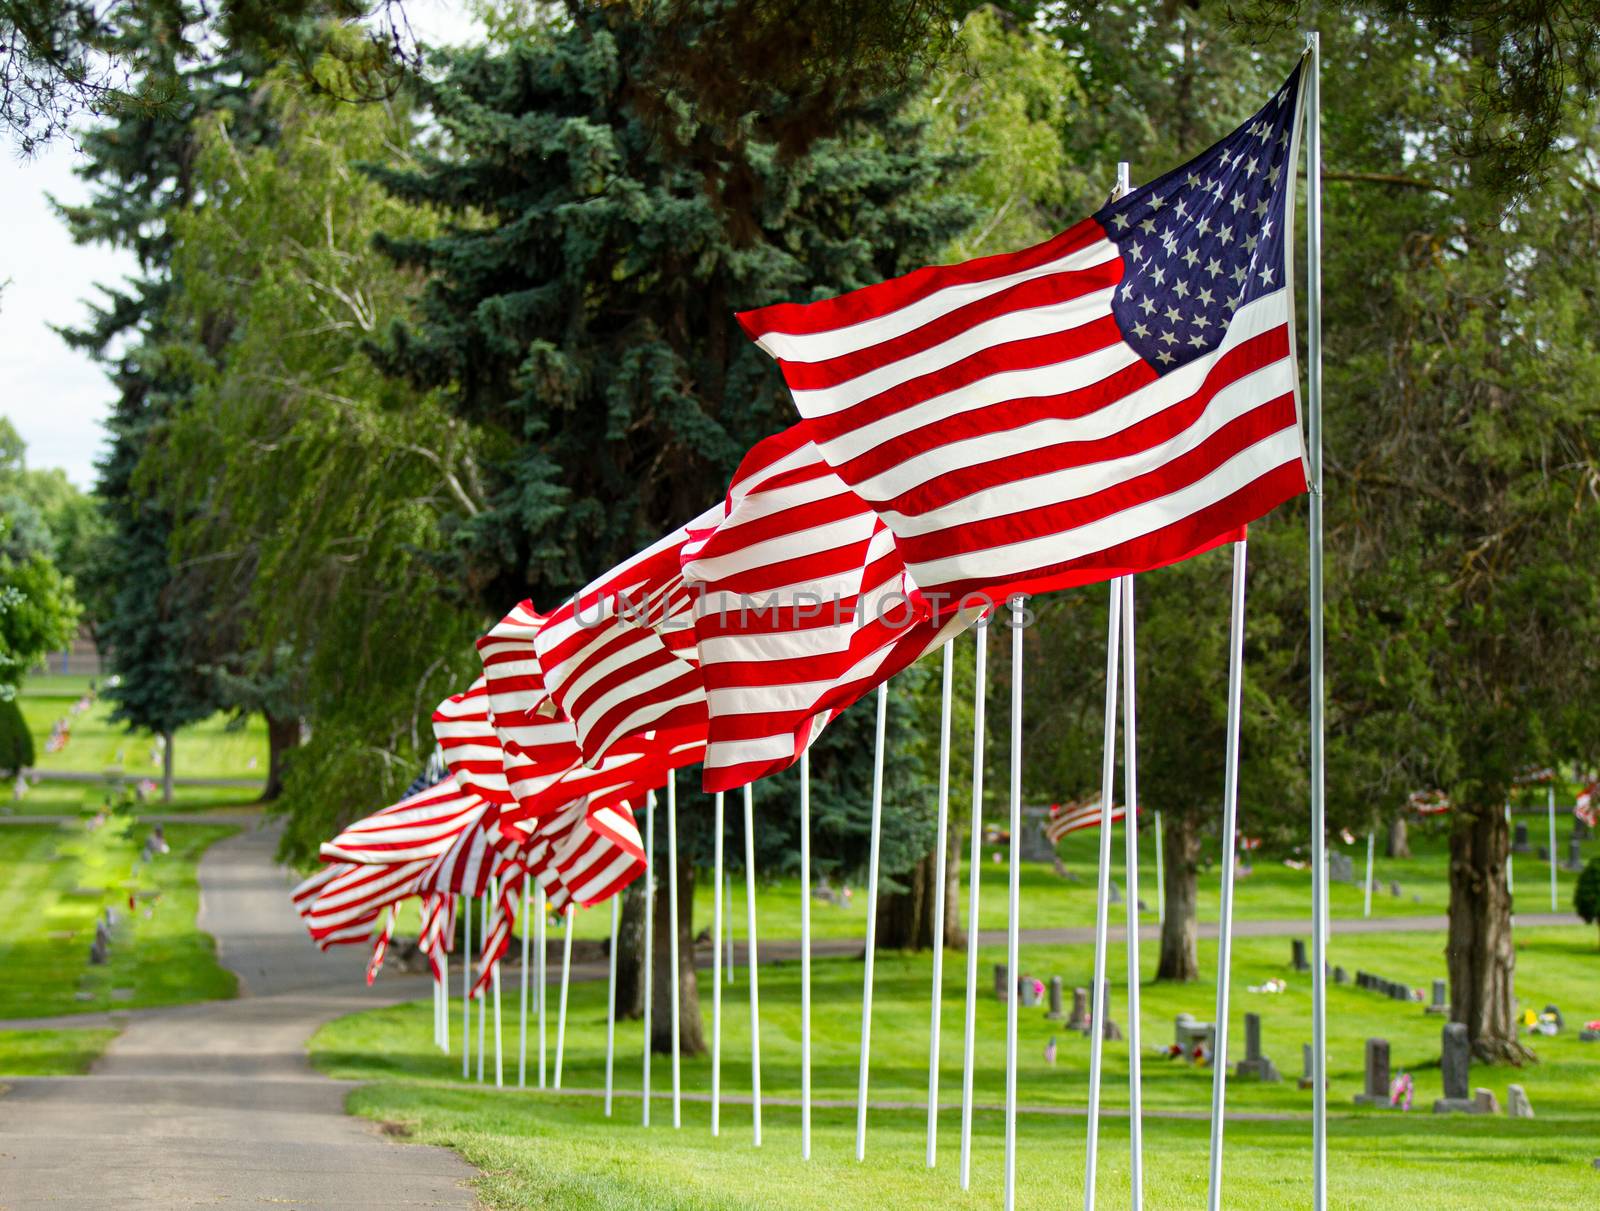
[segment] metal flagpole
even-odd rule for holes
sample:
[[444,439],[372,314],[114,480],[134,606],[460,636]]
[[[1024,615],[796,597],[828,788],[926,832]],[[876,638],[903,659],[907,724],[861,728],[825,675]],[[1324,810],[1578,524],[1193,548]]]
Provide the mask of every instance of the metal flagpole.
[[1004,1108],[1004,1211],[1014,1211],[1016,1194],[1016,1139],[1020,878],[1022,705],[1023,668],[1022,663],[1022,621],[1025,598],[1019,595],[1010,599],[1012,638],[1010,749],[1010,801],[1009,824],[1005,1099]]
[[811,1158],[811,959],[810,916],[811,885],[810,872],[810,771],[808,746],[801,751],[799,763],[800,797],[801,939],[801,1144],[803,1160]]
[[537,1010],[538,1044],[537,1084],[540,1089],[546,1088],[546,1065],[547,961],[547,896],[541,885],[537,890],[535,900],[535,991]]
[[441,949],[440,990],[440,1045],[445,1054],[449,1053],[451,1043],[449,1025],[449,1017],[450,1011],[448,990],[449,986],[449,952]]
[[1117,691],[1122,598],[1119,584],[1114,580],[1109,587],[1107,661],[1099,835],[1100,843],[1095,934],[1095,953],[1090,1015],[1091,1043],[1084,1193],[1084,1211],[1093,1211],[1095,1204],[1104,1031],[1108,1008],[1107,983],[1105,976],[1108,923],[1111,840],[1110,809],[1114,788]]
[[470,1066],[471,1042],[470,1038],[471,1016],[471,958],[472,918],[470,897],[463,892],[461,899],[464,935],[463,940],[463,973],[462,977],[463,1003],[462,1025],[463,1059],[462,1075],[464,1080],[470,1078],[471,1070]]
[[530,982],[530,927],[532,923],[530,911],[530,889],[531,875],[525,875],[522,885],[521,940],[520,1009],[518,1074],[518,1088],[526,1088],[527,1035]]
[[745,834],[747,928],[747,960],[749,968],[753,1145],[757,1147],[761,1146],[761,1097],[759,1001],[757,969],[757,913],[755,899],[755,862],[753,828],[753,786],[748,783],[743,787]]
[[975,628],[974,701],[974,724],[971,813],[969,832],[968,904],[961,1134],[959,1176],[962,1191],[970,1189],[971,1130],[972,1126],[978,938],[980,895],[985,728],[986,662],[988,619],[980,619]]
[[[1514,894],[1514,852],[1508,848],[1507,861],[1507,894]],[[1510,802],[1508,800],[1505,806],[1505,819],[1509,833],[1512,826],[1512,814]]]
[[1220,1211],[1228,1033],[1234,877],[1236,851],[1240,720],[1242,695],[1245,586],[1247,551],[1244,540],[1234,543],[1231,610],[1228,645],[1229,664],[1222,834],[1221,838],[1222,860],[1218,937],[1213,1080],[1208,1183],[1208,1211]]
[[1141,973],[1138,906],[1139,902],[1137,748],[1135,656],[1134,576],[1122,576],[1122,655],[1123,661],[1125,842],[1128,1003],[1130,1173],[1131,1211],[1140,1211],[1143,1205],[1142,1134]]
[[720,1055],[722,1016],[722,946],[721,942],[724,905],[723,866],[724,824],[724,794],[718,791],[714,797],[714,885],[713,924],[711,935],[713,966],[713,1008],[711,1074],[711,1135],[718,1136],[720,1131]]
[[619,939],[620,907],[620,892],[611,897],[612,915],[608,967],[607,1038],[606,1046],[604,1116],[608,1118],[612,1116],[615,1042],[615,1027],[617,964],[617,954]]
[[680,1002],[679,931],[677,879],[676,807],[675,776],[669,773],[666,787],[668,838],[668,876],[670,999],[670,1022],[672,1069],[672,1121],[674,1128],[681,1128]]
[[1555,811],[1555,794],[1553,782],[1547,789],[1549,865],[1551,908],[1552,913],[1558,912],[1557,873],[1557,853]]
[[559,1002],[558,1007],[556,1043],[553,1088],[558,1091],[562,1088],[565,1030],[567,1019],[568,998],[575,911],[575,905],[569,901],[565,913],[566,917]]
[[646,873],[647,895],[645,909],[643,1037],[642,1084],[642,1125],[650,1126],[653,984],[653,922],[655,897],[653,828],[656,797],[654,791],[649,791],[646,798],[646,852],[649,864]]
[[856,1136],[856,1160],[864,1161],[870,1055],[876,925],[877,889],[879,873],[887,701],[887,682],[878,685],[871,801],[871,823],[866,904],[866,932],[861,1033],[858,1069],[858,1094]]
[[736,968],[734,960],[734,933],[735,929],[732,905],[732,883],[731,870],[724,875],[725,886],[724,891],[728,909],[726,936],[726,958],[725,969],[728,986],[734,985]]
[[926,1163],[929,1168],[935,1167],[937,1144],[940,1045],[947,861],[950,751],[953,675],[953,645],[948,641],[943,648],[940,727],[939,768],[937,778],[937,827],[934,902],[934,927],[932,966],[931,1019],[930,1026]]
[[718,791],[714,797],[714,898],[711,937],[713,965],[713,1014],[711,1060],[711,1107],[710,1130],[714,1137],[720,1134],[720,1055],[722,1016],[722,946],[721,941],[724,904],[723,865],[724,827],[724,794]]
[[1375,831],[1369,830],[1367,849],[1366,875],[1364,895],[1364,907],[1363,916],[1368,919],[1371,915],[1371,909],[1373,888],[1375,836]]
[[[491,976],[493,1003],[493,1017],[495,1069],[495,1084],[497,1088],[503,1087],[503,1037],[500,963],[496,959],[491,968]],[[499,902],[500,891],[499,880],[491,879],[492,894],[495,902]]]
[[1328,916],[1328,882],[1325,823],[1324,724],[1325,695],[1324,678],[1322,425],[1321,242],[1320,36],[1313,31],[1307,35],[1309,77],[1307,95],[1307,248],[1308,390],[1307,399],[1309,490],[1310,737],[1311,825],[1313,901],[1313,1038],[1312,1042],[1313,1122],[1313,1211],[1327,1211],[1326,1170],[1327,1136],[1326,1109],[1326,927]]
[[[478,998],[476,1079],[479,1084],[483,1084],[485,1077],[485,1063],[484,1058],[486,1038],[487,997],[481,994]],[[480,950],[485,946],[487,939],[488,896],[479,896],[479,926]]]

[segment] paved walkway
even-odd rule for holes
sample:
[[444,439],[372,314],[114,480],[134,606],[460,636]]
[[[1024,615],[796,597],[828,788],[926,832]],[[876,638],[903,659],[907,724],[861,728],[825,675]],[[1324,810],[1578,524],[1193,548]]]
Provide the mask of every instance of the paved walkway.
[[218,939],[222,962],[241,977],[241,998],[130,1016],[125,1030],[86,1077],[16,1078],[0,1083],[0,1211],[268,1205],[290,1208],[472,1208],[471,1169],[450,1150],[390,1142],[373,1125],[343,1113],[351,1084],[316,1076],[305,1057],[305,1043],[320,1024],[343,1013],[427,995],[427,985],[419,979],[385,979],[369,991],[360,978],[366,950],[320,954],[310,946],[286,898],[290,877],[272,862],[276,833],[253,829],[212,846],[201,863],[202,901],[200,925]]

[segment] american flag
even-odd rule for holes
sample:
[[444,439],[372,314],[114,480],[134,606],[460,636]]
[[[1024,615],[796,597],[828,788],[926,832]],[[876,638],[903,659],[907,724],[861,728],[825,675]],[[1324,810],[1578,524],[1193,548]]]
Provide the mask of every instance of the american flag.
[[1442,790],[1433,789],[1412,792],[1407,799],[1407,807],[1420,815],[1442,814],[1451,810],[1452,803]]
[[1030,249],[914,273],[817,303],[776,305],[739,315],[748,335],[779,362],[805,426],[830,466],[890,527],[913,579],[940,610],[964,596],[1051,590],[1162,566],[1214,545],[1306,487],[1293,336],[1290,220],[1304,81],[1300,67],[1251,120],[1189,163],[1122,197],[1057,237]]
[[705,692],[695,656],[689,593],[682,579],[680,553],[692,530],[710,529],[720,517],[719,505],[603,575],[549,614],[533,636],[545,687],[557,707],[573,722],[585,762],[598,765],[624,742],[648,732],[660,737],[704,739],[706,724]]
[[480,677],[464,692],[448,697],[438,706],[432,717],[434,732],[445,763],[459,786],[496,805],[503,805],[514,801],[503,770],[501,747],[490,719],[490,700],[484,677]]
[[694,533],[683,551],[683,577],[694,589],[694,629],[709,710],[702,786],[710,793],[730,790],[791,765],[828,722],[871,689],[963,629],[973,617],[961,614],[943,626],[932,621],[896,550],[891,533],[830,469],[799,426],[759,443],[747,455],[729,486],[724,518],[712,530]]
[[[1053,804],[1044,827],[1045,834],[1053,846],[1070,833],[1086,829],[1099,827],[1101,818],[1100,803],[1097,799],[1071,802],[1065,805]],[[1113,824],[1125,819],[1125,806],[1113,803],[1109,819]]]
[[462,829],[480,816],[487,805],[479,795],[461,791],[452,774],[431,788],[355,822],[320,847],[324,861],[367,863],[395,862],[418,859],[431,860],[449,847]]
[[1594,828],[1597,822],[1597,813],[1594,804],[1594,798],[1597,788],[1600,788],[1600,781],[1591,781],[1578,793],[1574,808],[1574,815],[1589,827]]
[[424,859],[388,863],[332,863],[314,874],[291,893],[291,898],[311,937],[323,949],[336,944],[366,942],[384,909],[418,892],[419,881],[430,864]]

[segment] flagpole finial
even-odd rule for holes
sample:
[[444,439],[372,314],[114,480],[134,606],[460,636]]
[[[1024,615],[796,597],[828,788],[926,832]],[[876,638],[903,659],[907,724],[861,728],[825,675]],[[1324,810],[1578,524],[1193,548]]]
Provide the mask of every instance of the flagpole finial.
[[1320,36],[1319,31],[1312,30],[1305,33],[1304,51],[1308,54],[1320,50]]

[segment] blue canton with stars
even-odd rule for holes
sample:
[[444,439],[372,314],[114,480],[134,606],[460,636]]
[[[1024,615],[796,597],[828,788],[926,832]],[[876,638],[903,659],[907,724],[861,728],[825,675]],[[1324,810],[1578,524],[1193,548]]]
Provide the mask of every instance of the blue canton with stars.
[[1284,217],[1293,194],[1295,176],[1290,158],[1299,106],[1301,69],[1298,65],[1281,90],[1246,124],[1185,165],[1107,205],[1094,215],[1123,256],[1124,274],[1111,307],[1125,341],[1162,375],[1216,349],[1239,306],[1285,287]]

